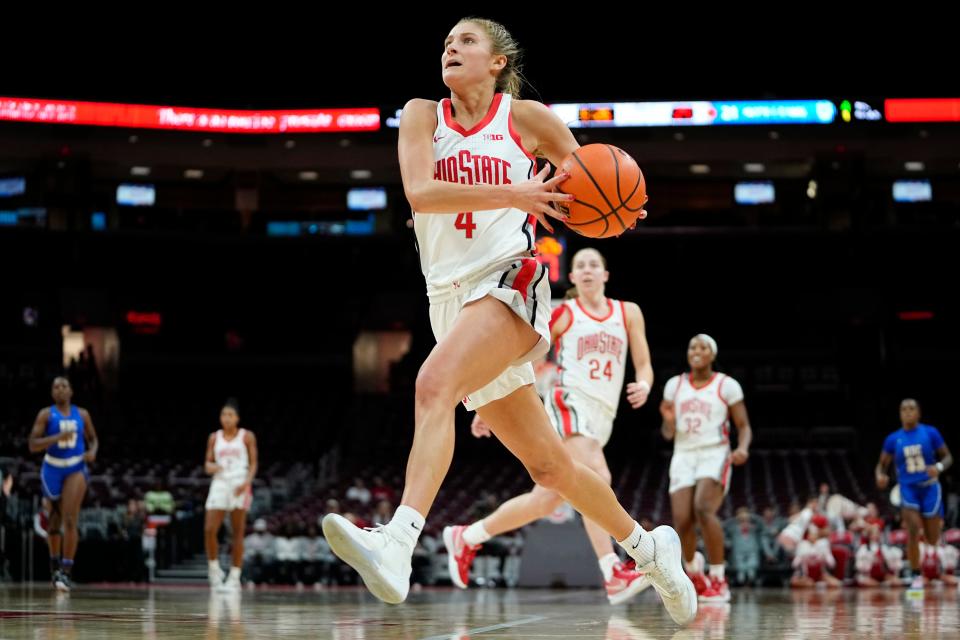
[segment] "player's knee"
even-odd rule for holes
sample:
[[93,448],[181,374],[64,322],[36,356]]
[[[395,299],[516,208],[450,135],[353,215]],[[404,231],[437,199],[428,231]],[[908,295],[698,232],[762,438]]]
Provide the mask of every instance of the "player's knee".
[[675,514],[672,515],[675,528],[679,531],[685,532],[694,526],[695,522],[695,516],[691,513]]
[[551,491],[562,494],[567,484],[573,480],[575,470],[572,459],[563,448],[559,447],[555,452],[551,452],[535,460],[528,463],[528,470],[533,481],[540,486]]
[[556,491],[560,481],[559,475],[552,465],[548,463],[532,466],[528,469],[531,479],[538,485],[551,491]]
[[419,370],[415,385],[416,403],[421,406],[455,406],[460,401],[462,394],[458,393],[449,376],[445,375],[435,367],[424,366]]
[[204,527],[204,534],[207,536],[216,536],[219,530],[219,526],[217,526],[213,523],[207,522]]
[[72,514],[62,516],[62,522],[64,530],[75,530],[77,526],[77,517]]
[[714,507],[711,500],[695,500],[694,505],[694,511],[697,521],[702,523],[714,517],[715,515]]

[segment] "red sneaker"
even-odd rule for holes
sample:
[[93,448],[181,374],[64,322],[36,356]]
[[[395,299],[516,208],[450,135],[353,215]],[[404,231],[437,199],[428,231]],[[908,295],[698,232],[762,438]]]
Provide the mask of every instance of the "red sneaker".
[[605,582],[605,586],[610,604],[617,605],[627,601],[650,586],[649,580],[641,573],[637,571],[635,563],[631,560],[626,563],[617,562],[614,566],[611,579]]
[[452,583],[462,589],[467,589],[469,581],[469,571],[477,552],[482,545],[469,545],[465,543],[462,536],[466,526],[459,525],[445,527],[443,531],[443,539],[448,555],[448,567]]
[[693,583],[695,587],[698,598],[703,594],[710,589],[711,585],[706,575],[701,572],[699,573],[693,573],[687,572],[688,576]]
[[700,594],[698,598],[700,602],[707,603],[726,603],[730,601],[731,597],[728,584],[725,578],[721,579],[711,578],[709,582],[709,587],[704,593]]

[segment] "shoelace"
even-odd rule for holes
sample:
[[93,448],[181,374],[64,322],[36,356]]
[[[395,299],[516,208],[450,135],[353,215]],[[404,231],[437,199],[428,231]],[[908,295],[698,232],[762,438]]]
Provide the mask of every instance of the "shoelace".
[[[679,587],[674,580],[670,577],[657,566],[656,557],[656,546],[654,552],[654,560],[651,560],[644,568],[643,572],[657,579],[653,580],[655,588],[659,584],[667,589],[668,593],[660,593],[671,598],[676,596],[680,591]],[[648,571],[646,567],[651,567]]]
[[401,538],[402,534],[399,534],[391,529],[388,525],[384,524],[375,523],[375,525],[371,527],[364,527],[363,530],[373,533],[378,533],[384,536],[391,542],[402,546],[407,543]]
[[364,527],[363,530],[373,533],[378,533],[383,535],[392,541],[396,541],[395,534],[391,534],[389,527],[385,524],[376,523],[371,527]]

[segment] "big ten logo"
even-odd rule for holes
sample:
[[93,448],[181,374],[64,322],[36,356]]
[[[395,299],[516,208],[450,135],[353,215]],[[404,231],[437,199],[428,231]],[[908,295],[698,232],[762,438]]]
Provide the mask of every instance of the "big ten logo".
[[504,134],[483,134],[483,141],[500,141],[504,140]]

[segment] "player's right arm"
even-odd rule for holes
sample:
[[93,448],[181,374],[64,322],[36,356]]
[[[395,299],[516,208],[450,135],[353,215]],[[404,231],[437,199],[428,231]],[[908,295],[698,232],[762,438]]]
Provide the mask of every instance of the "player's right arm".
[[676,410],[675,401],[679,386],[679,377],[675,376],[667,381],[664,387],[664,391],[663,398],[660,405],[660,411],[662,418],[661,433],[664,438],[669,441],[674,440],[676,433]]
[[675,438],[676,423],[675,406],[673,401],[663,399],[660,406],[660,411],[662,418],[661,433],[665,440],[671,441]]
[[208,439],[205,462],[205,472],[209,475],[214,475],[223,469],[215,462],[214,449],[216,438],[216,433],[211,433]]
[[30,452],[35,453],[44,451],[52,445],[60,441],[65,441],[71,439],[75,434],[74,432],[64,431],[44,438],[44,434],[50,414],[49,408],[45,408],[40,410],[36,418],[28,439],[28,447]]
[[875,471],[876,486],[880,489],[886,489],[889,483],[889,477],[886,472],[893,459],[891,454],[884,450],[881,453]]
[[573,320],[573,315],[569,307],[565,304],[561,304],[552,311],[551,318],[549,324],[551,335],[551,343],[555,342],[562,335],[572,326]]
[[562,220],[565,216],[549,205],[553,202],[572,201],[574,197],[554,190],[568,176],[562,173],[547,181],[550,167],[545,167],[533,179],[516,184],[494,185],[468,185],[443,181],[434,179],[434,165],[433,133],[436,129],[436,102],[414,98],[405,105],[401,118],[398,145],[398,154],[405,195],[416,214],[449,213],[507,208],[516,208],[536,216],[543,225],[552,230],[546,218],[551,216]]

